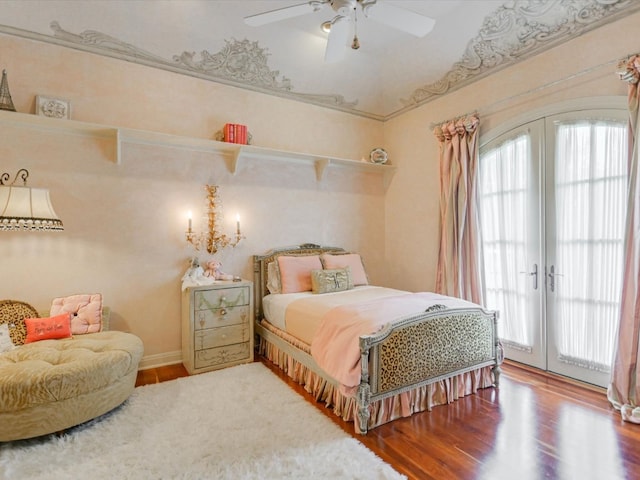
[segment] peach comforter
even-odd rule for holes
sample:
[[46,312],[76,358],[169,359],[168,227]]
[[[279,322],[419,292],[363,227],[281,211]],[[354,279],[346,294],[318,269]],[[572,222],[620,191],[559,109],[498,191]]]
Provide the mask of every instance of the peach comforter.
[[410,316],[421,313],[431,306],[438,304],[451,308],[461,308],[478,307],[474,304],[460,299],[432,293],[407,293],[399,295],[348,304],[332,308],[324,314],[311,343],[311,353],[318,365],[341,385],[340,391],[345,395],[354,395],[360,382],[361,373],[359,340],[360,336],[373,334],[379,331],[386,325]]

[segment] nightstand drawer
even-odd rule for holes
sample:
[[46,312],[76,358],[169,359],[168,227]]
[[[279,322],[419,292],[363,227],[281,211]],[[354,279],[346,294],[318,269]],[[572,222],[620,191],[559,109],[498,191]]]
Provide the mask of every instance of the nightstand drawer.
[[210,328],[219,327],[247,323],[250,317],[250,311],[249,306],[239,306],[235,307],[225,307],[213,309],[201,310],[196,310],[194,313],[195,330],[200,330]]
[[250,359],[250,346],[249,341],[245,343],[237,344],[221,347],[202,350],[195,352],[195,367],[197,369],[216,366],[234,362],[249,361]]
[[200,350],[227,345],[235,344],[249,341],[250,335],[250,329],[248,325],[231,325],[231,326],[195,331],[195,349]]
[[230,287],[198,291],[194,292],[194,306],[195,310],[200,310],[222,308],[226,307],[247,306],[250,304],[250,289],[246,285],[235,288]]
[[181,338],[183,363],[190,375],[254,361],[254,314],[253,283],[245,280],[240,281],[217,281],[211,284],[187,287],[183,289],[182,300]]

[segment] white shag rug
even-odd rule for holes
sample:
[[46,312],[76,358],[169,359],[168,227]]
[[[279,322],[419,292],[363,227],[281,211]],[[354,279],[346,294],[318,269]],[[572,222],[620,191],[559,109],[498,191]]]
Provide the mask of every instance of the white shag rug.
[[406,479],[357,440],[347,434],[259,362],[137,388],[122,406],[102,417],[70,430],[63,436],[52,435],[25,441],[0,443],[0,478],[4,480],[71,479],[244,479]]

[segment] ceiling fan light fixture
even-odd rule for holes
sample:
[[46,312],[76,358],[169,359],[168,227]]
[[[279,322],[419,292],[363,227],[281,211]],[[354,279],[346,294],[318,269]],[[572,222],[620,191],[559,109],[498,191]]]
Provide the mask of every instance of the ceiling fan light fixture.
[[[434,28],[435,20],[407,9],[389,4],[380,0],[308,0],[304,3],[277,9],[244,17],[245,23],[252,26],[259,26],[319,11],[329,6],[336,16],[331,20],[320,23],[320,28],[327,36],[327,46],[325,50],[325,62],[330,63],[335,62],[341,59],[346,48],[359,49],[360,43],[357,30],[358,14],[358,8],[364,16],[377,22],[422,38]],[[350,26],[351,21],[354,25],[352,40],[349,44]]]

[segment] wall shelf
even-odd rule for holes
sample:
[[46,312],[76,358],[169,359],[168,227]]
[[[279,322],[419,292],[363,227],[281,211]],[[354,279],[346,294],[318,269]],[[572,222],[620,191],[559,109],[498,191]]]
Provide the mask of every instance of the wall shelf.
[[64,119],[58,119],[35,115],[0,110],[0,123],[56,133],[112,139],[115,145],[113,162],[120,165],[122,159],[122,145],[128,143],[133,144],[154,145],[214,153],[223,158],[230,173],[235,175],[239,161],[266,160],[306,163],[314,168],[317,181],[321,181],[325,176],[328,168],[339,167],[374,173],[382,175],[385,190],[387,188],[397,168],[389,165],[379,165],[362,161],[304,153],[298,153],[248,145],[243,145],[190,137],[126,128],[108,126]]
[[110,138],[117,142],[117,137],[118,129],[113,127],[64,119],[59,119],[36,115],[0,110],[0,124],[23,127],[42,131],[46,132],[61,133],[86,137],[91,137]]

